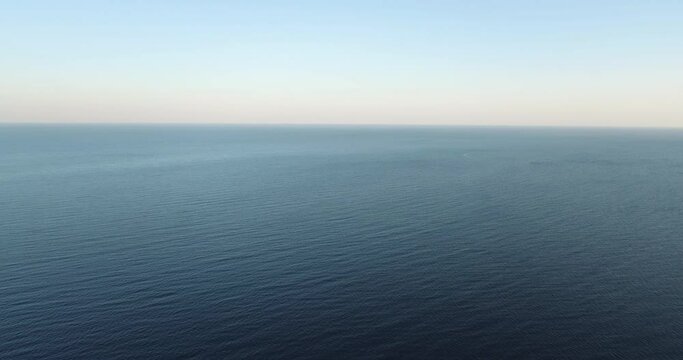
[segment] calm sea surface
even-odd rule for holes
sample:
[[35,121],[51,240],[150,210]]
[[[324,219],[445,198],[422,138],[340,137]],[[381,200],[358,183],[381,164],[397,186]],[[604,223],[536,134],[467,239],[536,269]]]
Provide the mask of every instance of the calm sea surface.
[[683,359],[683,132],[667,130],[605,130],[514,128],[147,126],[4,126],[0,126],[0,359],[170,359],[174,358],[285,359],[461,358],[466,359]]

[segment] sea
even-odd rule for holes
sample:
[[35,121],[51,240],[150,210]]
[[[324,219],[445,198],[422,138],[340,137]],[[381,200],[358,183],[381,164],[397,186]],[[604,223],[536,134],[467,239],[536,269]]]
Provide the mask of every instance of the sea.
[[7,125],[0,125],[0,359],[683,359],[683,131],[667,129],[606,129],[519,127],[147,125]]

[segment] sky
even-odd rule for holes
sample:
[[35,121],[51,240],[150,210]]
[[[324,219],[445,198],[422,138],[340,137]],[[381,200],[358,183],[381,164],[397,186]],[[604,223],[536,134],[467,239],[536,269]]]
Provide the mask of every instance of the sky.
[[384,1],[374,0],[314,1],[201,1],[0,0],[0,122],[37,123],[85,122],[102,123],[233,123],[510,125],[683,127],[683,1],[663,0],[556,0]]

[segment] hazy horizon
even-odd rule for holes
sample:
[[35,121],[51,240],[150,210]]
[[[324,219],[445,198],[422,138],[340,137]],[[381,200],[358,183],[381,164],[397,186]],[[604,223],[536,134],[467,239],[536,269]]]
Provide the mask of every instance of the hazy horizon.
[[683,21],[683,3],[675,1],[540,2],[527,0],[514,2],[360,1],[321,3],[310,1],[217,2],[107,1],[24,2],[0,4],[0,37],[5,49],[0,60],[0,123],[161,123],[218,124],[413,125],[611,127],[683,127]]

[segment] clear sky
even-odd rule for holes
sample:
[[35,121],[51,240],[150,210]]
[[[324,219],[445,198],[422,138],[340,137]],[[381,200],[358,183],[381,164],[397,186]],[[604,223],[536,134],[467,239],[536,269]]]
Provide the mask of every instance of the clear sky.
[[373,0],[266,1],[112,0],[56,1],[0,0],[0,122],[159,122],[417,124],[620,126],[683,126],[683,0],[564,0],[377,1]]

